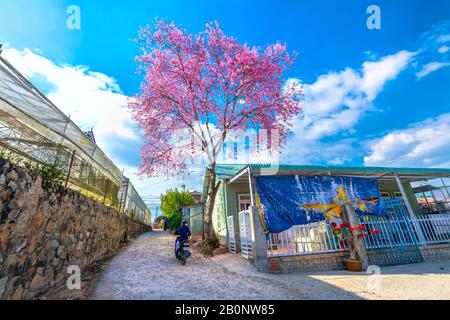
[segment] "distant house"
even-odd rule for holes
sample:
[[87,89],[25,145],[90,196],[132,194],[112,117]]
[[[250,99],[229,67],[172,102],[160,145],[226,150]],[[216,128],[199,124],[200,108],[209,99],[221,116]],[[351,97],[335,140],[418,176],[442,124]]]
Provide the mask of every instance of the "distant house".
[[85,135],[91,142],[96,143],[96,141],[93,130],[92,128],[91,130],[82,132],[85,134]]
[[204,205],[202,199],[202,194],[197,191],[193,191],[189,193],[194,197],[195,201],[195,205],[183,207],[182,209],[183,221],[188,221],[189,225],[192,235],[199,235],[203,234],[204,230]]
[[200,192],[196,191],[193,191],[189,193],[194,197],[196,204],[201,204],[202,202],[202,194]]
[[[367,248],[371,250],[413,247],[413,258],[420,261],[430,247],[423,247],[439,243],[450,243],[450,169],[325,166],[289,165],[278,165],[275,172],[270,166],[259,164],[221,164],[216,166],[216,176],[220,184],[212,216],[213,226],[222,244],[230,245],[230,251],[241,252],[245,258],[252,259],[252,244],[250,239],[254,239],[245,217],[253,207],[266,210],[268,204],[262,202],[260,195],[265,192],[264,199],[279,202],[276,193],[285,198],[281,190],[291,191],[297,188],[295,183],[288,187],[278,183],[292,177],[291,181],[314,178],[320,181],[323,177],[349,178],[375,182],[376,193],[361,206],[370,206],[371,202],[383,204],[388,208],[389,216],[379,217],[360,215],[361,222],[370,228],[375,227],[383,229],[383,235],[376,238],[378,244],[366,242]],[[295,257],[304,259],[307,255],[327,253],[341,253],[346,249],[339,246],[330,231],[329,219],[319,218],[316,214],[327,206],[296,203],[299,209],[308,205],[314,208],[305,212],[318,219],[311,222],[297,225],[293,223],[290,229],[277,233],[266,232],[267,256],[269,260],[273,258]],[[443,186],[433,188],[434,202],[428,206],[433,210],[424,210],[424,198],[430,200],[429,189],[417,187],[424,184],[435,185],[439,183]],[[399,259],[388,260],[380,256],[376,264],[381,265],[414,262],[399,253]],[[272,192],[258,189],[258,183],[268,176],[276,177],[271,183]],[[202,200],[206,201],[209,185],[209,169],[206,168]],[[272,215],[286,215],[283,210],[284,203],[277,203],[278,207],[271,205]],[[297,189],[298,193],[307,192],[319,199],[321,191],[313,186],[308,190]],[[439,193],[440,203],[436,203],[437,190]],[[286,204],[293,199],[284,198]],[[260,214],[260,220],[264,220],[264,214]],[[450,256],[450,244],[446,251]],[[289,262],[290,269],[296,263]],[[290,217],[280,217],[289,221]],[[391,258],[398,252],[390,254]]]

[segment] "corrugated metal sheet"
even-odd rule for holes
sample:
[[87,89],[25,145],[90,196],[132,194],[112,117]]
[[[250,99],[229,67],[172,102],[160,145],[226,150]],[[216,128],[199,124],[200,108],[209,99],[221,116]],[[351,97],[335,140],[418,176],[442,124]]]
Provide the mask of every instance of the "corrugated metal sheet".
[[[381,175],[385,173],[395,173],[405,175],[411,175],[420,178],[421,176],[426,177],[434,176],[437,177],[450,177],[450,169],[444,168],[409,168],[387,167],[337,166],[302,165],[279,164],[276,168],[280,173],[293,172],[297,173],[302,172],[312,174],[321,174],[325,173],[339,175],[351,175],[353,174],[358,176],[371,175],[377,174]],[[248,165],[244,164],[216,164],[216,175],[219,180],[230,180],[240,172],[245,169]],[[264,173],[265,170],[269,170],[273,173],[274,165],[268,164],[250,164],[249,166],[253,173]],[[207,168],[205,172],[203,195],[203,199],[206,199],[207,191],[209,184],[209,169]]]
[[[450,169],[444,168],[410,168],[388,167],[371,167],[349,166],[329,166],[307,165],[296,165],[280,164],[277,168],[281,171],[324,171],[339,172],[341,171],[359,173],[373,173],[394,172],[398,173],[419,174],[439,174],[450,175]],[[270,164],[250,164],[250,169],[262,170],[274,167]]]

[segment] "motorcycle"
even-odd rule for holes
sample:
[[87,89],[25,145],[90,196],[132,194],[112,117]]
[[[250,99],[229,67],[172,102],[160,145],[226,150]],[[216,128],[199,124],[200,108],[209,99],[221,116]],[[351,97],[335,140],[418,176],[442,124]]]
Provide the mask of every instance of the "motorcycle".
[[[177,259],[181,261],[182,265],[184,266],[186,263],[187,258],[191,256],[190,249],[190,242],[189,240],[185,240],[185,241],[181,243],[177,251],[175,243],[175,255]],[[176,243],[178,240],[177,238]]]

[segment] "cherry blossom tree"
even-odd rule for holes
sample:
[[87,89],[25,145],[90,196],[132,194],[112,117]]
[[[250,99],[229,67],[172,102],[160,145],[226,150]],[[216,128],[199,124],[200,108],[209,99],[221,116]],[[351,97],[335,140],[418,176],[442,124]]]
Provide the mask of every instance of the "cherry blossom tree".
[[[157,20],[154,25],[141,28],[137,41],[141,48],[141,53],[137,58],[139,65],[138,69],[143,78],[140,92],[130,104],[133,117],[144,133],[144,144],[141,151],[141,161],[140,174],[151,176],[160,175],[177,175],[188,171],[189,158],[204,156],[208,165],[210,181],[205,212],[206,238],[205,246],[213,247],[217,240],[212,224],[212,213],[219,185],[215,170],[218,158],[228,134],[234,130],[245,131],[251,129],[277,130],[282,145],[285,141],[292,118],[302,111],[299,102],[302,88],[298,85],[288,85],[281,79],[283,72],[295,61],[295,53],[290,54],[285,44],[275,43],[264,48],[252,47],[240,43],[234,38],[225,35],[216,21],[206,25],[206,30],[197,34],[190,34],[173,23]],[[185,132],[187,139],[173,139],[180,132]],[[200,147],[192,149],[188,145]]]

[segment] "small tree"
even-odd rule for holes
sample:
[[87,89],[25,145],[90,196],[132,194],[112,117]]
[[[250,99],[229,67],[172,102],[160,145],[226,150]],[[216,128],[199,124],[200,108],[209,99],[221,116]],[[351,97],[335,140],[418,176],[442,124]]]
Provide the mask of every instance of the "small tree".
[[190,193],[186,192],[181,192],[176,189],[174,190],[169,190],[165,194],[161,196],[161,209],[163,216],[167,217],[168,221],[169,229],[173,231],[181,226],[182,220],[182,210],[181,212],[183,206],[190,206],[195,204],[195,199]]
[[[276,130],[280,136],[280,144],[285,142],[290,120],[301,111],[299,103],[302,88],[297,84],[287,86],[281,77],[286,68],[294,62],[296,56],[288,53],[286,45],[279,43],[270,45],[263,49],[239,43],[235,38],[226,36],[217,23],[206,24],[206,30],[196,35],[190,34],[171,23],[156,21],[154,29],[150,26],[141,29],[137,41],[141,46],[141,54],[137,59],[144,77],[140,93],[130,105],[134,118],[144,132],[144,145],[141,152],[142,159],[140,173],[150,175],[175,175],[188,171],[187,163],[190,159],[204,155],[208,166],[210,183],[205,211],[206,241],[205,245],[214,246],[217,242],[212,223],[212,213],[219,185],[216,179],[216,164],[226,138],[232,131],[253,129]],[[181,130],[192,136],[184,145],[172,138]],[[180,149],[180,145],[188,148],[189,144],[198,147],[199,152],[192,152]]]

